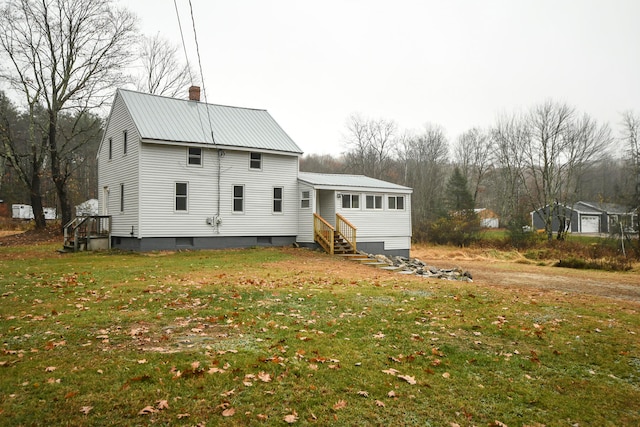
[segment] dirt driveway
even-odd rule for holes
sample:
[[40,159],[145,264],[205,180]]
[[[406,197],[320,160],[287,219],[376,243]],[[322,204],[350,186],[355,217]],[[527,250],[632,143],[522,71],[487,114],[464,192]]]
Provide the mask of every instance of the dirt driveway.
[[459,266],[472,274],[475,283],[486,285],[528,289],[551,290],[584,295],[591,295],[631,301],[640,302],[640,268],[637,264],[631,272],[608,272],[593,270],[583,270],[537,265],[514,253],[510,255],[512,259],[499,259],[485,250],[476,249],[462,250],[446,248],[416,247],[412,249],[411,256],[418,258],[427,263],[442,268]]

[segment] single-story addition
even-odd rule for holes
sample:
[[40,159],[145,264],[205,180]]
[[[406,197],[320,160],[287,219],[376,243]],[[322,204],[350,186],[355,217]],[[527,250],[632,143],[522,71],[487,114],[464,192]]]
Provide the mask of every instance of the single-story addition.
[[333,254],[334,246],[325,244],[329,235],[335,242],[335,252],[363,249],[378,253],[409,255],[411,235],[411,189],[364,176],[299,173],[299,161],[302,151],[266,110],[231,107],[200,102],[198,87],[190,87],[188,99],[177,99],[117,89],[98,154],[99,212],[111,217],[111,247],[129,250],[163,250],[233,248],[257,246],[282,246],[297,243],[307,246],[321,246]]
[[623,206],[609,203],[603,203],[578,201],[571,206],[558,204],[548,205],[531,213],[532,225],[533,229],[544,229],[544,216],[552,208],[552,231],[557,232],[560,226],[561,218],[568,222],[569,232],[578,233],[609,233],[615,225],[622,224],[625,228],[632,227],[637,228],[637,213],[630,211]]

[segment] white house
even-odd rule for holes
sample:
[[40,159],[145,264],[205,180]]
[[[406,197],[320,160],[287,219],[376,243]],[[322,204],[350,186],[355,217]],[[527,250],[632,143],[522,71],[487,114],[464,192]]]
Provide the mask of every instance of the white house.
[[326,223],[336,225],[336,214],[340,214],[357,227],[357,248],[383,253],[409,255],[411,232],[410,201],[411,189],[364,176],[299,173],[298,164],[302,151],[266,110],[242,108],[208,104],[199,101],[199,88],[191,87],[189,100],[163,97],[121,89],[117,90],[98,154],[99,214],[111,216],[112,247],[131,250],[196,249],[298,244],[315,246],[314,214],[323,217]]

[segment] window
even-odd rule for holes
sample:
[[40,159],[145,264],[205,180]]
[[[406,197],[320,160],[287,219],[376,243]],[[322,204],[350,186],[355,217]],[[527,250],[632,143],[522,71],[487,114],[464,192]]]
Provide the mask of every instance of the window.
[[301,198],[301,208],[310,208],[310,200],[311,198],[310,191],[302,191]]
[[202,165],[202,150],[201,148],[193,147],[189,147],[188,150],[188,165]]
[[261,170],[261,153],[250,153],[250,169],[252,169]]
[[112,158],[113,149],[112,138],[109,138],[108,143],[108,159],[111,160]]
[[393,210],[404,210],[404,196],[389,196],[388,199],[388,209]]
[[342,194],[342,208],[345,209],[359,209],[359,195],[355,194]]
[[380,195],[366,195],[366,209],[382,209],[382,196]]
[[273,190],[273,212],[276,213],[282,213],[283,211],[283,188],[281,187],[274,187]]
[[123,154],[127,154],[127,130],[124,130],[123,133]]
[[175,211],[187,211],[188,191],[188,184],[184,182],[175,182]]
[[233,212],[240,213],[244,212],[244,185],[233,185]]
[[123,212],[124,210],[124,184],[120,184],[120,212]]

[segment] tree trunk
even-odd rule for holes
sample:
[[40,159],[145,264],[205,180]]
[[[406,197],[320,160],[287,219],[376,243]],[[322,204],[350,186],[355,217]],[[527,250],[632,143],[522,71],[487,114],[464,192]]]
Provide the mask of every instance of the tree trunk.
[[61,166],[61,162],[59,152],[57,145],[57,120],[56,113],[51,109],[49,117],[49,127],[48,131],[50,156],[51,160],[51,168],[52,178],[55,185],[59,203],[61,218],[61,227],[63,228],[71,219],[71,210],[66,186],[67,178]]
[[40,173],[38,170],[34,170],[32,176],[30,190],[30,201],[32,208],[34,216],[35,224],[37,230],[42,230],[46,228],[46,224],[43,207],[41,192],[41,182]]

